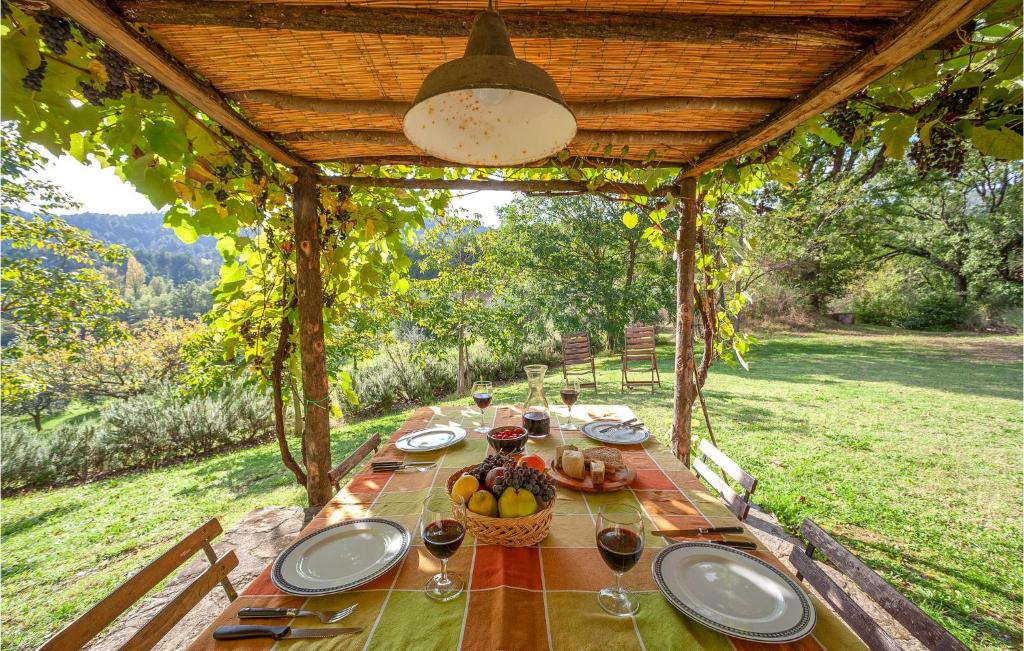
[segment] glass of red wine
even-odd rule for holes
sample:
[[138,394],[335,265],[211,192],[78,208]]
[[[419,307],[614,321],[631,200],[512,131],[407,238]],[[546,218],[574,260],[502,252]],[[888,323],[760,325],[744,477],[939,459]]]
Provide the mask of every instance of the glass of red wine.
[[486,434],[491,429],[486,426],[486,419],[484,411],[491,403],[492,399],[492,382],[481,381],[474,383],[472,390],[472,396],[475,403],[481,412],[481,424],[473,431]]
[[577,430],[578,428],[573,420],[572,413],[572,408],[579,398],[580,394],[580,385],[578,381],[569,379],[565,379],[560,388],[560,396],[562,400],[568,407],[568,415],[569,419],[567,423],[561,426],[561,430]]
[[459,575],[447,572],[447,563],[449,558],[454,555],[461,545],[465,535],[465,525],[463,512],[459,509],[454,508],[447,495],[435,495],[425,499],[421,524],[421,536],[426,549],[435,557],[441,561],[441,572],[433,576],[424,587],[424,592],[428,597],[437,601],[444,602],[454,599],[462,593],[464,588],[464,581]]
[[636,614],[640,603],[634,600],[621,588],[621,576],[634,567],[641,557],[644,547],[644,530],[642,513],[637,507],[627,504],[607,504],[597,513],[596,528],[597,545],[603,560],[612,570],[615,576],[615,586],[602,589],[598,594],[598,602],[606,612],[618,616],[628,616]]

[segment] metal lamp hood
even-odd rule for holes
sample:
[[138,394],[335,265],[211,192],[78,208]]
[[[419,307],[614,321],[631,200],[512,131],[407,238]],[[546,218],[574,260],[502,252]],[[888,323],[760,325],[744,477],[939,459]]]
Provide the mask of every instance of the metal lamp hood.
[[403,130],[411,142],[433,156],[456,163],[472,166],[510,166],[531,162],[551,156],[563,149],[576,134],[576,121],[552,78],[541,68],[515,57],[504,22],[496,11],[489,9],[476,16],[464,56],[441,65],[428,75],[403,121]]

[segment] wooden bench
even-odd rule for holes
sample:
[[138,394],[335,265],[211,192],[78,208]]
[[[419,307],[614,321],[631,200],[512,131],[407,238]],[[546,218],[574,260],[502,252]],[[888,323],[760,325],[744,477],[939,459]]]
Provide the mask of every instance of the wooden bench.
[[839,571],[848,577],[874,601],[896,619],[919,641],[927,648],[934,651],[966,651],[967,647],[911,602],[810,519],[805,519],[799,531],[808,542],[805,549],[794,548],[789,559],[798,572],[797,578],[806,581],[821,595],[850,627],[872,650],[897,651],[902,648],[869,614],[812,559],[816,549]]
[[202,550],[212,564],[192,581],[175,597],[165,605],[123,645],[124,649],[150,650],[200,601],[219,583],[231,601],[238,597],[228,577],[229,572],[238,565],[238,559],[233,550],[218,558],[210,542],[223,532],[220,522],[215,518],[205,523],[126,581],[112,593],[63,629],[40,647],[40,651],[64,651],[82,648],[119,616],[198,552]]
[[[650,386],[653,392],[655,386],[661,386],[656,353],[656,331],[654,326],[641,326],[629,326],[625,330],[625,341],[622,355],[621,388],[631,389],[635,387]],[[649,373],[649,379],[636,379],[630,376],[630,372],[639,373]],[[643,368],[635,368],[632,363],[640,363]]]
[[580,388],[597,389],[596,370],[589,334],[585,332],[577,332],[575,333],[561,333],[562,367],[564,381],[568,382],[570,375],[582,376],[585,380],[587,372],[591,377],[591,382],[580,381]]
[[[693,470],[710,486],[714,489],[725,504],[741,521],[746,519],[750,509],[751,497],[757,486],[758,480],[706,439],[700,439],[698,447],[699,457],[694,457],[692,461]],[[721,474],[717,473],[709,466],[709,461],[718,466],[725,475],[731,478],[744,489],[742,496],[735,490]]]

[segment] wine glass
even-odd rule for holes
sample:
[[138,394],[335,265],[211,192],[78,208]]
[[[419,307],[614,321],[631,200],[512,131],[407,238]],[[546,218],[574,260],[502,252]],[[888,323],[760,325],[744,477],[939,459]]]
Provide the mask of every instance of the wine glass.
[[596,529],[597,545],[603,559],[615,575],[615,586],[602,589],[598,594],[598,602],[606,612],[618,616],[629,616],[635,614],[639,607],[639,602],[632,600],[621,586],[621,576],[635,566],[642,554],[644,547],[644,531],[642,513],[637,507],[627,504],[607,504],[597,514]]
[[574,422],[571,411],[580,394],[580,382],[566,378],[561,385],[560,390],[560,396],[562,400],[568,407],[568,415],[569,419],[567,423],[561,426],[561,430],[577,430],[578,428]]
[[491,404],[492,398],[492,382],[482,381],[475,382],[472,388],[472,396],[475,403],[481,412],[481,425],[473,430],[476,432],[485,434],[491,429],[485,426],[485,417],[484,410]]
[[442,563],[441,572],[433,576],[424,587],[424,592],[429,598],[442,602],[449,601],[459,596],[464,588],[464,580],[458,575],[447,571],[447,561],[460,547],[465,535],[464,511],[454,508],[447,495],[434,495],[427,498],[424,503],[421,525],[421,536],[426,549]]

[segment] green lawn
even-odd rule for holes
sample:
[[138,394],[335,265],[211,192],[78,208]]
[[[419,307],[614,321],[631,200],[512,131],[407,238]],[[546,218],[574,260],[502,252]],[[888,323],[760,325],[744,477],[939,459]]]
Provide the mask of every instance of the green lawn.
[[[969,645],[978,648],[1020,648],[1022,607],[1021,341],[1019,337],[917,334],[889,330],[860,328],[816,334],[781,334],[765,337],[752,354],[750,372],[716,366],[705,391],[720,446],[761,480],[755,499],[794,530],[804,516],[814,518]],[[303,492],[289,482],[272,444],[205,460],[90,484],[3,499],[3,648],[30,648],[206,518],[219,514],[228,526],[258,505],[301,504]],[[670,422],[671,394],[670,349],[661,354],[664,389],[620,393],[617,360],[600,360],[600,390],[585,397],[584,402],[626,402],[664,439]],[[389,433],[406,417],[403,413],[358,423],[335,434],[334,449],[339,457],[373,432]],[[525,382],[496,388],[498,402],[518,401],[525,393]]]

